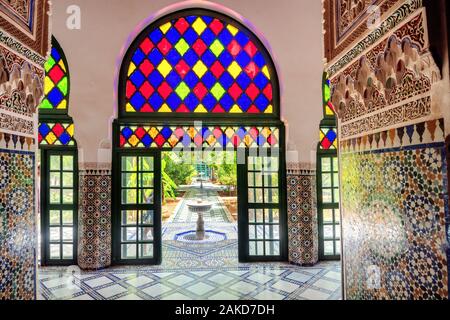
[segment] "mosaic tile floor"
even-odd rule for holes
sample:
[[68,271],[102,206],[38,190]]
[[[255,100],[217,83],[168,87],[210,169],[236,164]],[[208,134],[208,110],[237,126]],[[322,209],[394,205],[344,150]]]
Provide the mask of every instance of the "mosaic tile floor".
[[39,287],[38,298],[49,300],[69,299],[86,300],[201,300],[209,299],[228,300],[312,300],[341,299],[341,282],[340,263],[336,262],[321,263],[311,268],[304,268],[282,263],[268,263],[242,264],[238,263],[237,224],[233,223],[228,211],[221,203],[215,191],[208,191],[208,200],[216,202],[210,215],[205,215],[205,229],[211,231],[211,241],[201,242],[180,240],[184,233],[195,230],[195,216],[188,212],[185,203],[188,199],[199,196],[196,192],[188,192],[186,197],[176,208],[172,219],[163,225],[163,263],[159,266],[114,267],[94,272],[83,272],[76,268],[66,268],[56,267],[39,269],[38,279]]
[[304,268],[283,264],[241,264],[237,267],[198,269],[175,268],[171,269],[159,267],[130,267],[110,268],[102,271],[92,272],[73,272],[73,268],[40,268],[39,273],[39,299],[52,300],[68,299],[77,300],[224,300],[334,300],[341,299],[340,270],[340,264],[335,262],[325,262],[310,268]]

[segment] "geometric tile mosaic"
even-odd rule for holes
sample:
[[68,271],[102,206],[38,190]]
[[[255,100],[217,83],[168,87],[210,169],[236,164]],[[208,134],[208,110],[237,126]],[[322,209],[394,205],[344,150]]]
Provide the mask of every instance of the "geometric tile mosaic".
[[7,299],[30,300],[35,298],[35,231],[34,198],[34,153],[5,150],[0,150],[0,266],[0,300]]
[[446,228],[446,219],[449,219],[448,208],[448,196],[446,188],[446,174],[447,170],[443,143],[429,144],[368,152],[343,154],[341,158],[343,187],[343,221],[346,282],[347,299],[445,299],[449,298],[448,285],[448,272]]

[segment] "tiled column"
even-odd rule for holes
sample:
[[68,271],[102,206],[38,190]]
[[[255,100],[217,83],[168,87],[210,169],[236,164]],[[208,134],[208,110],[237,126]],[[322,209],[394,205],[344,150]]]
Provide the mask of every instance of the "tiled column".
[[309,165],[305,165],[298,163],[289,163],[287,174],[288,186],[287,190],[288,194],[288,224],[289,246],[289,262],[304,266],[310,266],[318,263],[318,234],[316,196],[316,179],[315,170],[311,169]]
[[80,268],[92,270],[104,268],[111,265],[111,171],[103,169],[86,169],[80,171],[80,192],[79,197],[80,201],[79,210],[79,224],[78,263]]

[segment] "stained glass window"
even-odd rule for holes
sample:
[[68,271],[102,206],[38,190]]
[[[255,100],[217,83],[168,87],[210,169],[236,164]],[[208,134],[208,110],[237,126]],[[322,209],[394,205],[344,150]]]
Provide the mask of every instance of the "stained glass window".
[[63,51],[56,41],[53,38],[51,53],[45,65],[44,95],[45,95],[39,107],[42,110],[67,110],[68,106],[69,78],[67,65]]
[[337,137],[336,128],[334,127],[326,127],[324,126],[320,128],[320,148],[326,150],[332,149],[336,150],[337,148]]
[[197,128],[193,126],[122,126],[120,129],[120,148],[177,148],[206,147],[235,148],[242,147],[246,148],[259,147],[279,147],[279,129],[272,127],[240,127],[236,126],[222,127],[217,126]]
[[333,105],[331,102],[331,92],[330,81],[327,73],[324,74],[323,87],[323,100],[324,116],[327,117],[335,117],[335,110]]
[[43,122],[39,124],[38,137],[39,145],[43,145],[74,146],[74,125],[71,123],[51,123]]
[[208,13],[193,15],[188,13],[169,20],[163,19],[149,27],[138,39],[128,54],[121,73],[126,78],[121,99],[121,107],[125,113],[191,113],[200,114],[204,113],[221,114],[271,114],[275,113],[273,93],[275,80],[271,61],[260,42],[247,30],[235,22],[229,22],[229,18],[218,18]]

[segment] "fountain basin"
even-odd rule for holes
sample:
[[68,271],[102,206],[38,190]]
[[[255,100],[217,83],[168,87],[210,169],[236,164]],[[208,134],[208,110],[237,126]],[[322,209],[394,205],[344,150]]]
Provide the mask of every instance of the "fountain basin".
[[197,214],[198,215],[196,231],[196,239],[199,240],[204,240],[205,238],[205,230],[204,225],[203,214],[209,211],[212,207],[212,203],[199,200],[201,201],[192,202],[188,202],[187,205],[190,211]]

